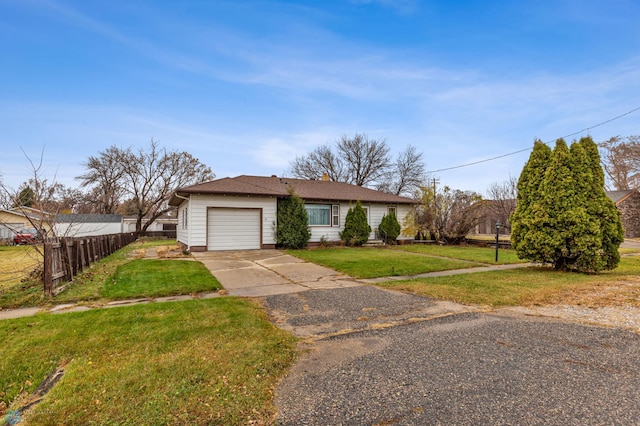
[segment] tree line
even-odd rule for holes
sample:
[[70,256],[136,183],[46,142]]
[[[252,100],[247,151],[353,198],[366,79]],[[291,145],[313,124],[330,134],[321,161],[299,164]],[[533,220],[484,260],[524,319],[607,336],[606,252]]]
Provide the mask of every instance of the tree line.
[[[436,238],[452,243],[459,242],[476,224],[488,212],[509,230],[518,195],[518,181],[514,176],[501,183],[493,183],[484,197],[478,192],[455,189],[445,186],[438,188],[428,185],[423,153],[410,144],[393,159],[387,139],[376,139],[357,133],[351,137],[343,135],[333,145],[325,144],[304,155],[298,156],[290,163],[289,172],[293,177],[305,179],[321,179],[326,174],[330,179],[415,198],[419,202],[410,219],[403,227],[413,229],[417,237]],[[185,151],[167,151],[152,139],[147,149],[120,148],[114,145],[87,159],[84,173],[76,178],[81,186],[77,190],[48,180],[41,175],[42,158],[37,162],[31,162],[33,174],[13,195],[8,190],[0,191],[0,202],[4,208],[15,206],[34,206],[44,211],[53,212],[91,213],[136,215],[137,219],[136,229],[141,232],[156,218],[170,211],[167,201],[177,188],[215,179],[215,175],[210,168]],[[601,162],[607,178],[603,183],[609,188],[622,190],[637,188],[640,183],[640,136],[616,137],[598,144]]]
[[169,151],[159,146],[158,142],[152,139],[148,147],[135,150],[131,148],[121,148],[114,145],[89,158],[84,164],[86,172],[76,178],[80,184],[80,188],[70,188],[60,183],[49,181],[42,173],[42,156],[39,162],[31,161],[32,175],[29,180],[22,184],[15,193],[0,182],[3,208],[21,207],[32,207],[52,215],[58,213],[113,214],[134,215],[136,219],[136,232],[144,232],[153,221],[173,209],[167,203],[174,191],[178,188],[214,179],[215,175],[210,168],[185,151]]

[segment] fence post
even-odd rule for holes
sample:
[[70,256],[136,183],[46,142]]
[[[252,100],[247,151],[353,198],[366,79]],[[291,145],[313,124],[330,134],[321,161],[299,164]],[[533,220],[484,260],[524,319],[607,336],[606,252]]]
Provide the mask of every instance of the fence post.
[[62,253],[62,259],[63,267],[65,274],[65,281],[69,282],[73,281],[74,275],[72,263],[72,253],[71,255],[72,249],[73,241],[71,242],[71,247],[66,238],[62,238],[60,241]]
[[43,280],[43,291],[46,296],[51,296],[52,294],[52,243],[48,241],[44,241],[44,247]]

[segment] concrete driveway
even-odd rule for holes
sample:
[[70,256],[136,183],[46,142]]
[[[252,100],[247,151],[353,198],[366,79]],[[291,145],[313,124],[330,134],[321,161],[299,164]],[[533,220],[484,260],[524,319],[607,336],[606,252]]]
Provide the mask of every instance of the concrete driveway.
[[204,264],[219,281],[230,296],[260,297],[273,295],[293,293],[315,289],[322,289],[343,288],[363,285],[350,277],[331,269],[307,262],[277,250],[251,250],[247,251],[199,252],[193,253],[193,257]]

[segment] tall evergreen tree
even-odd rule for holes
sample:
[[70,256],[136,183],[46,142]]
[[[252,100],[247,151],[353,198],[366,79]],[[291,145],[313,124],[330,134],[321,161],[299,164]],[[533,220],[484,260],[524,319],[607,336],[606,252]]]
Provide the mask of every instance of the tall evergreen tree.
[[588,169],[592,172],[591,191],[592,199],[588,206],[589,214],[598,218],[600,222],[600,228],[602,249],[599,254],[605,265],[604,270],[614,269],[618,264],[620,260],[619,247],[624,239],[624,232],[619,212],[614,203],[607,195],[605,191],[605,177],[604,172],[601,166],[601,160],[598,147],[591,137],[584,137],[580,139],[579,144],[584,150],[586,155]]
[[286,248],[298,249],[306,247],[311,235],[308,225],[308,215],[302,199],[291,190],[289,197],[278,200],[277,224],[276,229],[276,241],[278,246]]
[[543,218],[544,214],[541,203],[542,199],[542,186],[546,170],[549,165],[551,156],[551,149],[540,140],[536,140],[528,161],[524,167],[519,178],[517,186],[518,191],[516,208],[511,218],[512,231],[511,236],[512,245],[520,257],[543,263],[543,259],[537,256],[536,242],[531,240],[530,232],[535,226],[533,222],[537,215],[539,223]]
[[[550,157],[546,154],[546,150],[537,142],[527,164],[523,170],[519,182],[518,208],[512,217],[513,223],[512,242],[519,256],[532,261],[551,264],[557,269],[593,272],[615,268],[619,260],[618,247],[623,238],[619,213],[604,191],[604,176],[600,165],[597,147],[590,138],[584,138],[579,142],[574,142],[569,150],[565,141],[559,138]],[[540,176],[540,170],[544,170],[544,176]]]

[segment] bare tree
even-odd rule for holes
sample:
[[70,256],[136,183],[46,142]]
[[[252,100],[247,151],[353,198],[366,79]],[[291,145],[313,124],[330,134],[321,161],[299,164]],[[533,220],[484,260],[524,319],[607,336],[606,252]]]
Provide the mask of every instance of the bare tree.
[[[32,228],[34,228],[43,236],[51,234],[55,217],[59,212],[59,203],[57,199],[59,192],[63,190],[64,186],[56,181],[55,176],[50,180],[44,176],[43,172],[44,158],[44,148],[36,162],[23,151],[30,165],[31,175],[28,181],[23,183],[13,195],[12,200],[15,210],[21,212],[28,220]],[[25,197],[29,198],[28,206],[23,204]]]
[[433,239],[441,240],[449,244],[461,244],[466,236],[478,223],[482,215],[481,202],[483,197],[472,191],[453,190],[446,186],[435,192],[429,187],[422,187],[420,196],[421,202],[415,207],[414,218],[416,228],[428,231]]
[[396,161],[391,168],[386,174],[385,181],[378,186],[379,190],[397,195],[411,195],[423,185],[426,179],[425,166],[423,160],[423,154],[417,151],[414,146],[408,145],[406,149],[398,155]]
[[122,182],[124,171],[124,166],[121,162],[122,150],[112,145],[104,151],[100,152],[98,157],[90,156],[84,165],[87,170],[87,173],[75,178],[81,181],[81,187],[90,187],[89,191],[85,193],[85,199],[89,205],[93,205],[92,213],[107,214],[111,214],[115,213],[119,203],[125,192]]
[[632,135],[624,139],[620,136],[615,136],[604,142],[598,144],[601,150],[601,160],[605,171],[609,179],[610,184],[608,186],[617,190],[627,190],[640,188],[640,135]]
[[515,211],[517,200],[517,187],[518,179],[510,175],[509,179],[501,183],[497,182],[492,183],[487,191],[487,198],[484,204],[486,214],[490,215],[491,219],[498,221],[504,226],[506,231],[510,232],[511,227],[510,220],[511,214]]
[[[108,180],[113,179],[113,191],[122,190],[124,195],[132,205],[131,210],[135,212],[136,218],[136,232],[144,232],[150,224],[158,218],[172,209],[168,205],[168,201],[174,191],[180,187],[186,186],[210,180],[215,177],[211,169],[187,152],[167,151],[159,147],[157,142],[151,139],[149,150],[140,149],[135,152],[130,148],[123,149],[113,146],[103,153],[93,161],[87,162],[88,173],[79,177],[83,182],[83,186],[92,186],[99,188]],[[105,180],[102,171],[110,165],[115,165],[118,169],[118,173]]]
[[369,139],[365,134],[357,134],[352,138],[343,135],[336,143],[335,151],[328,145],[321,146],[305,156],[299,156],[290,164],[290,171],[293,176],[304,179],[320,179],[325,173],[331,180],[374,188],[396,194],[410,194],[421,185],[424,179],[424,164],[422,160],[422,153],[418,153],[415,147],[409,145],[406,150],[399,154],[395,163],[391,161],[390,149],[385,139]]
[[322,145],[307,155],[305,156],[298,156],[291,164],[291,170],[293,175],[302,179],[320,179],[325,173],[331,181],[343,182],[348,180],[347,172],[343,160],[334,153],[329,145]]
[[350,183],[360,186],[368,186],[382,180],[391,164],[389,153],[389,148],[385,139],[370,139],[365,135],[356,134],[353,138],[349,138],[344,134],[337,143],[337,148],[347,167],[347,175]]
[[6,187],[2,178],[2,174],[0,172],[0,209],[8,209],[11,207],[12,201],[12,197],[10,196],[9,189]]

